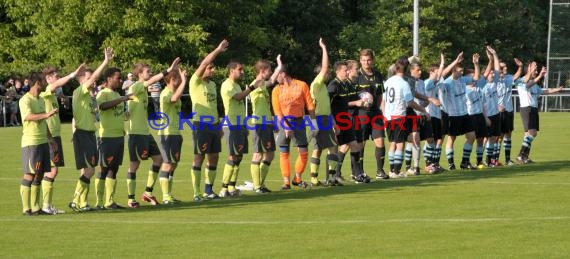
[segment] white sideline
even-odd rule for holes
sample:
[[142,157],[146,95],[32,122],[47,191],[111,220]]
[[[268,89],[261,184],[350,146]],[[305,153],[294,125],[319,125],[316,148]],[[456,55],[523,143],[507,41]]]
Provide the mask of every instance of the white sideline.
[[386,223],[467,223],[490,222],[504,222],[527,221],[557,221],[570,220],[570,216],[548,217],[494,218],[421,218],[397,219],[365,220],[349,220],[331,221],[327,220],[319,221],[206,221],[200,220],[196,221],[188,220],[166,220],[162,221],[154,220],[139,220],[125,219],[113,220],[109,219],[101,220],[93,220],[73,218],[57,218],[61,216],[46,216],[26,217],[18,216],[18,218],[0,218],[0,222],[30,222],[34,221],[45,222],[85,223],[90,223],[99,224],[103,223],[124,224],[152,224],[163,225],[167,224],[176,225],[209,225],[213,224],[236,225],[272,225],[291,224],[295,225],[332,224],[359,224],[363,223],[367,224]]

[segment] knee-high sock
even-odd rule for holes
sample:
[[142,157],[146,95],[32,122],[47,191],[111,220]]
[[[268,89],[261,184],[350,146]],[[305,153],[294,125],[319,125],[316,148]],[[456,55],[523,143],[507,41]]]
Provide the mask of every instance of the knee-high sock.
[[261,188],[261,176],[260,161],[251,161],[250,170],[251,175],[253,184],[254,185],[254,189],[258,189]]
[[413,163],[414,167],[419,167],[420,153],[420,148],[414,144],[412,146],[412,153]]
[[377,171],[379,171],[383,170],[384,163],[385,157],[385,147],[376,147],[375,150],[375,155],[377,166]]
[[404,158],[406,165],[406,167],[410,167],[411,166],[412,154],[412,148],[413,144],[411,143],[406,143],[405,149],[405,153]]
[[269,161],[263,160],[260,166],[260,172],[261,170],[260,177],[260,182],[261,186],[265,186],[265,184],[264,184],[268,174],[270,165],[271,165],[271,161]]
[[114,197],[116,190],[116,182],[117,182],[115,178],[111,178],[108,176],[105,180],[105,202],[104,206],[109,206],[115,203],[114,198]]
[[[504,137],[503,141],[504,141],[505,159],[506,161],[510,161],[511,159],[511,154],[512,142],[511,137]],[[499,147],[500,149],[500,146]]]
[[454,152],[453,148],[449,148],[451,149],[446,149],[446,155],[448,162],[449,165],[454,164]]
[[467,143],[465,143],[463,147],[463,152],[462,163],[469,163],[470,157],[472,150],[472,145]]
[[52,207],[53,193],[53,187],[54,179],[47,176],[44,176],[42,181],[41,184],[43,200],[43,209],[48,209],[51,205]]
[[79,196],[79,203],[80,207],[86,207],[88,204],[88,195],[90,187],[90,179],[85,176],[82,175],[79,180],[81,187],[81,192]]
[[[479,145],[478,143],[476,149],[476,154],[477,164],[481,164],[483,160],[484,148],[483,144]],[[488,144],[487,145],[488,147]]]
[[127,180],[128,194],[128,198],[129,202],[135,201],[136,183],[136,173],[134,172],[128,172],[127,175]]
[[22,179],[20,189],[21,200],[22,202],[23,212],[25,212],[31,209],[31,198],[30,200],[31,192],[31,187],[32,181]]
[[304,172],[305,169],[308,161],[308,152],[306,151],[300,151],[295,163],[295,178],[299,178],[295,180],[300,180],[300,176],[301,177]]
[[159,172],[159,181],[162,191],[162,193],[163,201],[168,200],[171,198],[171,188],[170,190],[171,185],[169,180],[170,176],[170,172],[161,170]]
[[199,196],[200,194],[201,175],[201,167],[193,166],[192,170],[191,171],[191,176],[193,188],[193,195],[195,196]]
[[152,165],[151,168],[148,173],[147,181],[145,191],[148,195],[152,195],[153,189],[155,184],[158,177],[159,172],[160,168],[160,165]]
[[215,179],[217,172],[217,166],[213,166],[209,165],[206,167],[205,178],[205,192],[206,194],[210,194],[213,193],[213,187]]

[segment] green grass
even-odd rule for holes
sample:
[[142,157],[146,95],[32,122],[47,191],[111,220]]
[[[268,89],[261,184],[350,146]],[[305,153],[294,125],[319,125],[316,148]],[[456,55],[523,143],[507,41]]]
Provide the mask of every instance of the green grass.
[[[469,172],[456,171],[439,175],[417,177],[341,187],[304,190],[278,191],[262,196],[248,193],[237,199],[191,203],[190,163],[192,158],[191,133],[186,131],[181,165],[175,174],[174,194],[185,202],[177,206],[142,207],[137,210],[84,213],[70,213],[53,216],[22,217],[18,190],[21,176],[20,128],[0,128],[1,156],[0,175],[0,256],[4,258],[53,257],[133,258],[172,257],[222,258],[331,257],[371,258],[386,257],[461,257],[566,258],[570,252],[570,186],[568,148],[570,144],[570,133],[566,128],[570,119],[569,113],[542,113],[541,118],[541,132],[533,144],[531,156],[537,163],[529,165]],[[55,205],[63,209],[71,198],[78,174],[74,167],[69,125],[63,125],[64,148],[67,166],[62,168],[56,182]],[[118,179],[117,201],[126,204],[125,165]],[[277,159],[270,172],[269,188],[277,191],[281,183]],[[519,115],[516,114],[513,155],[518,153],[522,136]],[[372,145],[367,145],[365,166],[370,174],[375,167]],[[143,191],[149,162],[144,162],[138,179],[137,194]],[[244,158],[239,180],[249,180],[249,155]],[[219,190],[221,175],[219,171],[215,188]],[[93,205],[94,192],[92,185],[90,199]],[[227,154],[223,152],[220,161],[225,161]],[[456,152],[456,161],[460,160],[461,152]],[[461,137],[455,149],[463,142]]]

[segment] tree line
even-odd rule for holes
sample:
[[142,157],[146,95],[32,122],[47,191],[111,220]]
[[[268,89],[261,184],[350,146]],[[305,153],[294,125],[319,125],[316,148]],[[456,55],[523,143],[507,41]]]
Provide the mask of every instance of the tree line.
[[[155,71],[165,68],[173,57],[181,57],[186,67],[196,67],[196,61],[223,39],[228,39],[232,46],[228,52],[218,58],[217,65],[223,68],[232,58],[251,66],[259,57],[272,60],[280,53],[294,76],[310,82],[313,76],[313,66],[320,62],[318,39],[322,36],[328,43],[331,60],[357,59],[359,49],[368,48],[375,50],[377,66],[385,75],[386,68],[400,55],[411,55],[412,37],[413,0],[269,0],[263,1],[245,0],[223,1],[173,0],[103,0],[95,1],[73,0],[33,1],[21,0],[0,0],[0,82],[13,75],[24,75],[53,64],[64,72],[72,71],[81,62],[97,63],[105,46],[113,47],[117,54],[112,65],[129,72],[137,61],[147,61]],[[518,0],[489,1],[481,0],[421,0],[420,5],[420,57],[425,66],[438,61],[440,51],[451,57],[464,50],[467,57],[474,52],[484,53],[484,46],[490,44],[500,51],[500,55],[512,63],[512,57],[519,57],[522,61],[535,60],[545,63],[548,26],[548,1]],[[220,80],[225,74],[221,68],[218,73]],[[250,66],[247,76],[254,77]]]

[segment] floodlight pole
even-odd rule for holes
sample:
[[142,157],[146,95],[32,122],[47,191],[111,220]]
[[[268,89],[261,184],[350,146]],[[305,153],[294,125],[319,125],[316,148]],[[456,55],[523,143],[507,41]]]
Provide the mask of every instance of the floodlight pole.
[[[551,44],[552,18],[553,4],[553,0],[550,0],[549,20],[548,27],[548,37],[547,42],[548,40],[547,47],[547,66],[549,72],[550,70],[550,52]],[[545,86],[547,89],[549,86],[549,73],[546,73],[545,76],[544,80]]]
[[414,7],[413,26],[413,55],[415,56],[419,56],[419,0],[414,0]]

